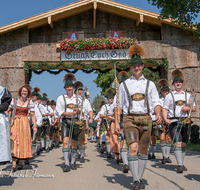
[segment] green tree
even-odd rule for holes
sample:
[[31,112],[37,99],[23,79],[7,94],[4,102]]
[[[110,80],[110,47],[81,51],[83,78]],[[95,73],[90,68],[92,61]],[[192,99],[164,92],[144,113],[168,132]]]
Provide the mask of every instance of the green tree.
[[[101,88],[102,89],[101,94],[101,95],[105,95],[105,91],[109,88],[111,88],[115,78],[114,72],[113,68],[111,71],[111,69],[109,70],[105,70],[108,72],[102,72],[98,70],[94,72],[98,74],[97,78],[94,80],[92,81],[97,84],[97,86]],[[155,67],[157,68],[144,68],[143,73],[144,76],[148,79],[152,81],[156,84],[157,84],[160,79],[159,72],[159,67]],[[129,74],[129,76],[131,76],[131,72],[130,69],[127,68],[126,70]],[[117,70],[117,74],[119,73]]]
[[95,98],[93,99],[92,104],[92,108],[94,108],[95,112],[98,112],[100,108],[99,109],[99,105],[101,100],[105,100],[106,99],[102,96],[101,95],[97,94]]
[[193,23],[198,16],[198,15],[200,11],[200,0],[155,0],[148,0],[148,2],[152,5],[156,6],[157,8],[161,10],[160,13],[159,19],[167,19],[172,18],[172,22],[175,23],[184,28],[186,27],[191,29],[194,27],[198,28],[197,29],[194,33],[194,37],[200,37],[200,23],[194,22],[196,23]]

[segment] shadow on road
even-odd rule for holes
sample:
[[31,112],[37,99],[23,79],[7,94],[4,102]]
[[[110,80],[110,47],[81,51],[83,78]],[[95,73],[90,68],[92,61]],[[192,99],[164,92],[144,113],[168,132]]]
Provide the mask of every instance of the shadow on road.
[[168,170],[175,171],[175,169],[177,166],[178,165],[168,164],[170,165],[166,164],[162,164],[161,162],[158,162],[151,165],[151,166],[157,169],[159,169],[159,168]]
[[[185,189],[176,183],[176,182],[169,179],[165,176],[158,173],[148,168],[145,169],[148,170],[153,173],[163,178],[174,185],[177,189],[184,190],[185,190]],[[155,175],[155,177],[156,177],[156,176]]]
[[0,177],[0,187],[3,186],[12,186],[14,183],[14,179],[17,179],[15,178],[10,178],[9,175],[5,175],[2,177]]
[[183,176],[189,180],[195,180],[199,182],[200,182],[200,175],[194,174],[190,174]]

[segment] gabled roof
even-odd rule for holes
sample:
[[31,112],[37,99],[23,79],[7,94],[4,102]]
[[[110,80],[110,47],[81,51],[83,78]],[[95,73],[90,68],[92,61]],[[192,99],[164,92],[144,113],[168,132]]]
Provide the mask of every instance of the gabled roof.
[[38,27],[44,25],[49,24],[52,29],[53,27],[53,23],[55,22],[74,15],[93,9],[93,15],[94,19],[93,24],[94,30],[96,26],[96,9],[106,12],[114,14],[127,18],[135,20],[137,20],[136,25],[137,27],[140,23],[141,22],[145,22],[161,26],[161,23],[166,23],[170,25],[173,25],[169,19],[163,20],[158,20],[159,13],[153,13],[155,12],[148,11],[131,6],[120,3],[110,0],[82,0],[75,2],[55,9],[36,15],[16,22],[0,27],[0,34],[20,28],[26,26],[30,29]]

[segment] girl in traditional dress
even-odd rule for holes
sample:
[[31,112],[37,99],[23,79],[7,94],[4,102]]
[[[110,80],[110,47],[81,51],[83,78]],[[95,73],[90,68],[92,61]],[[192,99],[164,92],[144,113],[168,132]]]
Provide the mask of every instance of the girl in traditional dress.
[[[36,121],[34,109],[35,105],[33,103],[29,98],[31,95],[31,91],[29,87],[25,85],[20,88],[18,93],[19,97],[16,99],[12,99],[12,101],[7,111],[9,113],[12,109],[14,114],[13,119],[14,117],[13,124],[11,127],[11,139],[14,143],[14,147],[11,151],[13,165],[11,170],[16,172],[16,159],[19,159],[19,163],[18,170],[22,170],[23,168],[23,160],[32,158],[31,136],[30,130],[30,126],[29,121],[27,117],[28,112],[30,111],[31,119],[32,117],[33,126],[33,130],[36,134],[37,130],[36,125]],[[16,103],[16,113],[14,113],[15,105],[15,101]]]
[[0,165],[5,164],[11,160],[10,139],[10,127],[7,115],[6,116],[5,112],[8,108],[12,99],[12,97],[9,91],[5,88],[1,86],[0,87]]

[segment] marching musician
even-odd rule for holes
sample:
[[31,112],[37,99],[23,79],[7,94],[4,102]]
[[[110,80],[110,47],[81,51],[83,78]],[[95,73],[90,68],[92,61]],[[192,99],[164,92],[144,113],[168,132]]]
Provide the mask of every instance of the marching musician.
[[105,137],[106,141],[106,147],[108,155],[107,156],[108,159],[112,159],[114,157],[111,155],[110,140],[110,122],[111,120],[114,121],[114,117],[110,116],[108,119],[108,113],[110,109],[113,102],[114,97],[115,93],[116,92],[112,89],[107,89],[106,92],[105,92],[108,103],[102,106],[100,113],[100,118],[101,118],[104,120],[101,122],[105,123],[106,129],[104,132]]
[[[82,108],[83,118],[83,124],[79,125],[79,130],[78,137],[79,143],[80,159],[80,163],[85,163],[84,154],[85,156],[85,140],[86,122],[87,117],[88,119],[88,114],[89,112],[89,117],[88,124],[92,124],[93,122],[93,111],[91,107],[90,103],[88,99],[84,98],[84,91],[83,87],[84,87],[83,83],[79,81],[76,81],[74,84],[75,90],[75,94],[77,94],[81,100],[81,104],[79,109],[80,109],[80,112]],[[82,104],[83,107],[81,107]]]
[[177,69],[172,72],[172,76],[173,80],[172,85],[173,85],[175,90],[172,92],[166,95],[163,106],[163,117],[165,121],[169,126],[169,132],[174,144],[175,148],[174,152],[177,162],[178,166],[177,167],[177,173],[182,173],[183,171],[187,171],[187,169],[183,164],[184,159],[186,150],[186,145],[188,142],[190,132],[191,128],[190,124],[184,122],[184,119],[188,117],[188,113],[196,111],[196,107],[195,102],[192,106],[192,101],[191,94],[187,93],[188,92],[183,91],[183,75],[181,71]]
[[44,137],[44,144],[46,141],[45,148],[46,152],[48,153],[50,150],[50,132],[51,124],[50,117],[54,115],[54,113],[52,109],[48,104],[47,106],[47,94],[45,93],[43,93],[42,102],[43,110],[42,117],[43,115],[43,120],[42,125]]
[[[63,149],[62,149],[65,161],[65,164],[63,168],[63,172],[69,172],[72,168],[72,170],[76,170],[77,168],[75,161],[77,152],[77,143],[79,130],[79,126],[75,123],[75,120],[80,112],[78,109],[78,105],[81,101],[80,97],[76,96],[73,92],[74,88],[74,84],[73,81],[76,81],[75,75],[71,73],[69,73],[64,76],[64,80],[63,81],[65,82],[64,87],[66,91],[66,95],[62,95],[57,98],[56,111],[58,115],[58,117],[62,117],[62,124],[61,128],[63,141]],[[72,146],[71,153],[71,155],[69,154],[70,152],[70,145]],[[71,156],[71,165],[69,162],[69,157]]]
[[[162,153],[163,158],[162,160],[162,164],[171,163],[172,163],[171,158],[170,160],[169,155],[171,148],[171,138],[169,132],[169,125],[166,124],[163,119],[162,124],[158,127],[158,131],[160,139],[160,145]],[[165,79],[161,79],[158,83],[158,87],[160,87],[161,91],[161,93],[162,97],[160,98],[162,109],[163,107],[164,100],[166,96],[169,92],[169,85],[167,80]]]
[[[144,66],[141,56],[145,53],[144,49],[138,45],[134,45],[129,48],[128,52],[131,58],[130,63],[130,67],[132,74],[132,76],[119,86],[119,106],[122,111],[123,107],[123,128],[129,149],[128,161],[129,167],[133,177],[133,183],[132,188],[133,190],[140,189],[144,189],[145,185],[142,179],[143,174],[148,160],[147,149],[150,143],[152,122],[151,116],[149,115],[150,111],[150,107],[153,107],[156,115],[157,125],[161,124],[162,121],[161,116],[161,109],[159,97],[158,92],[154,83],[148,80],[144,77],[142,73]],[[121,134],[120,127],[117,121],[117,114],[115,114],[116,132],[117,133]]]

